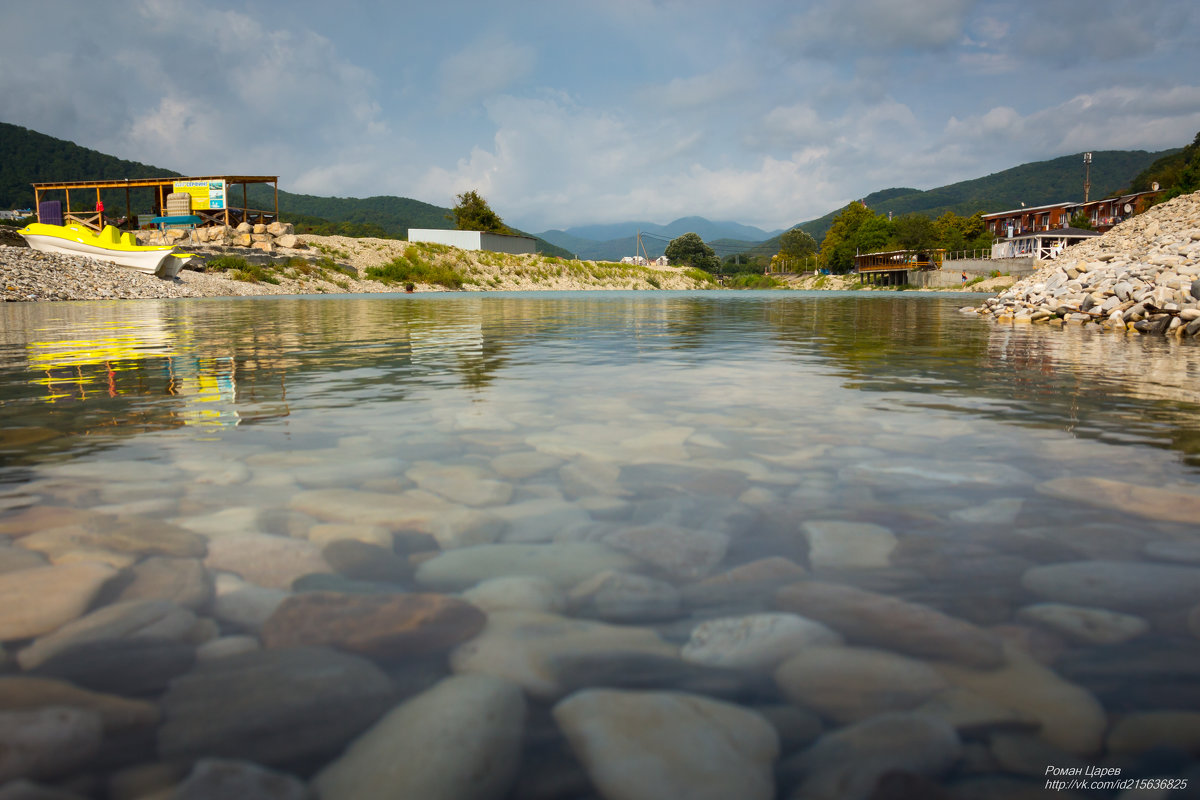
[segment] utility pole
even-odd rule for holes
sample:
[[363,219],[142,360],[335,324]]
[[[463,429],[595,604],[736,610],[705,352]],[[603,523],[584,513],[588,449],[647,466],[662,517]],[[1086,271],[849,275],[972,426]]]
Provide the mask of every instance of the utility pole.
[[1084,196],[1084,201],[1086,204],[1089,200],[1090,186],[1090,166],[1092,162],[1092,152],[1084,152],[1083,160],[1085,167]]

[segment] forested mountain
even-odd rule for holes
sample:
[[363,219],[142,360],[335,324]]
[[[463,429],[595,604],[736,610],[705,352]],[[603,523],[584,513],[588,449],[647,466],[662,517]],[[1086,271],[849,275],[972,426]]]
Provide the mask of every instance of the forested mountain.
[[[34,199],[31,183],[43,182],[131,178],[182,177],[181,173],[136,162],[127,161],[14,125],[0,122],[0,209],[32,207]],[[312,196],[280,190],[279,197],[281,217],[317,233],[406,237],[409,228],[452,229],[451,210],[404,197],[382,196],[361,199]],[[249,204],[257,208],[272,208],[275,194],[270,187],[262,184],[248,187]],[[147,212],[151,201],[150,190],[134,190],[133,201],[135,214]],[[538,238],[540,252],[566,257],[571,253]],[[124,191],[119,198],[104,198],[113,210],[124,208]],[[240,189],[229,200],[240,202]]]
[[78,145],[17,126],[0,122],[0,209],[31,208],[35,202],[31,183],[92,179],[96,180],[131,178],[180,177],[180,173],[136,162],[122,160]]

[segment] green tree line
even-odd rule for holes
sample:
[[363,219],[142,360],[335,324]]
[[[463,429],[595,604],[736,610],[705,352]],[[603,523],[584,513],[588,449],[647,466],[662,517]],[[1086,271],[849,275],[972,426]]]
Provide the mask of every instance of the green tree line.
[[889,219],[887,214],[874,212],[857,200],[844,208],[835,216],[821,245],[820,262],[833,273],[847,273],[853,268],[855,254],[896,250],[911,250],[926,251],[936,249],[952,251],[990,248],[992,238],[979,212],[967,217],[946,211],[935,220],[918,213],[910,213]]

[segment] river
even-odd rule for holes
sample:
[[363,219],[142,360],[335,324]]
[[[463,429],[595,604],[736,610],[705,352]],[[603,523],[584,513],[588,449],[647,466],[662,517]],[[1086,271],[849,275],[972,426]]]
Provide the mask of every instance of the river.
[[[1040,326],[1001,327],[956,310],[979,296],[845,292],[580,292],[298,297],[0,305],[0,640],[5,641],[0,716],[71,710],[4,778],[27,777],[99,797],[110,782],[162,761],[165,782],[206,780],[195,760],[217,756],[281,771],[330,798],[379,796],[371,786],[446,797],[542,798],[593,797],[861,797],[906,779],[956,797],[1013,796],[1045,786],[1049,767],[1117,768],[1122,778],[1194,779],[1200,742],[1200,347],[1190,342]],[[14,700],[51,691],[21,682],[34,675],[58,680],[54,701]],[[463,771],[483,775],[474,789],[453,787]],[[1077,796],[1116,796],[1116,788],[1095,786]],[[80,688],[103,694],[105,701],[67,696]]]

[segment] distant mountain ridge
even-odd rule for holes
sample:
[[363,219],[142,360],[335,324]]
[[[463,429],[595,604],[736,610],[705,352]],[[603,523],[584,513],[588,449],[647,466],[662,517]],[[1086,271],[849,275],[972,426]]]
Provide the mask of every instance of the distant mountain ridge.
[[[0,208],[32,207],[34,198],[30,183],[43,182],[132,178],[184,177],[181,173],[137,162],[127,161],[22,127],[0,122]],[[358,198],[325,197],[292,193],[281,189],[278,194],[281,216],[296,215],[334,222],[371,226],[389,235],[406,237],[409,228],[453,229],[451,210],[408,198],[393,196]],[[273,208],[274,190],[262,185],[250,185],[247,194],[250,205],[257,208]],[[136,212],[149,211],[150,190],[133,190],[133,205]],[[535,236],[540,252],[569,258],[569,252]],[[111,205],[113,210],[124,209],[123,191],[119,202]]]
[[[563,230],[548,230],[537,234],[545,240],[578,254],[583,259],[617,260],[622,257],[635,255],[637,232],[644,234],[643,245],[651,258],[661,255],[669,240],[689,232],[694,232],[707,242],[722,240],[736,240],[750,244],[767,240],[783,231],[766,231],[757,227],[729,221],[711,221],[701,216],[689,216],[677,219],[665,225],[642,221],[576,226]],[[667,239],[661,242],[656,236]]]

